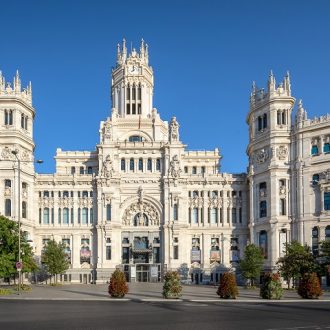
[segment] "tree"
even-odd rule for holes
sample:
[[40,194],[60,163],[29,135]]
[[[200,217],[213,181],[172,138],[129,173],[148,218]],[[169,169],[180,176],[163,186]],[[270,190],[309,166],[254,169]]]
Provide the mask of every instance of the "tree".
[[263,266],[264,258],[261,248],[253,244],[248,244],[250,245],[247,245],[244,251],[244,258],[239,261],[239,268],[241,271],[242,275],[245,279],[249,280],[249,285],[254,286],[254,282],[260,275]]
[[118,269],[116,269],[112,275],[110,279],[110,283],[108,289],[108,291],[111,296],[111,297],[118,298],[123,298],[128,292],[128,286],[126,282],[126,278],[124,272]]
[[43,252],[42,257],[42,261],[46,266],[48,272],[53,276],[55,276],[55,283],[57,283],[57,275],[59,274],[63,274],[69,267],[69,263],[67,259],[67,255],[65,251],[65,247],[63,243],[58,243],[54,240],[50,240],[47,244]]
[[[17,223],[3,216],[0,216],[0,277],[10,280],[11,277],[15,277],[17,272],[15,263],[18,261],[18,250],[19,252],[18,238],[19,232]],[[26,237],[22,231],[20,232],[21,248],[21,258],[23,266],[22,271],[24,273],[33,271],[37,269],[36,263],[34,262],[32,249],[30,245],[27,241]]]
[[295,280],[299,279],[306,273],[311,273],[316,270],[317,266],[313,256],[309,247],[301,245],[298,241],[293,241],[290,243],[286,243],[285,248],[285,256],[280,258],[277,263],[280,272],[282,277],[286,280],[288,284],[288,289],[290,286],[291,280],[293,280],[293,287],[295,284]]
[[220,297],[220,298],[227,299],[235,299],[238,295],[238,291],[235,274],[226,272],[222,276],[220,280],[220,283],[218,288],[217,293]]

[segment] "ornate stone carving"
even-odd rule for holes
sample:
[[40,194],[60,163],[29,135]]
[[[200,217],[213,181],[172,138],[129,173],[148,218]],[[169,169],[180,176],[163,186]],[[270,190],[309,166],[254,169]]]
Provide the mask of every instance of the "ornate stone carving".
[[112,125],[111,120],[110,122],[109,120],[105,122],[103,128],[103,142],[110,141],[112,136]]
[[282,145],[278,147],[276,151],[276,154],[279,160],[285,160],[287,158],[288,152],[288,148],[285,146]]
[[101,172],[101,175],[107,178],[111,178],[113,174],[114,170],[113,167],[113,163],[110,157],[110,155],[107,155],[105,160],[104,160]]
[[262,149],[260,150],[255,153],[255,157],[257,164],[259,164],[263,163],[269,158],[269,154],[267,150],[266,149]]
[[125,211],[123,217],[123,225],[130,226],[159,226],[160,224],[160,217],[155,207],[147,202],[143,201],[141,202],[137,202],[130,205]]
[[321,180],[330,181],[330,169],[327,169],[327,170],[323,172],[320,174],[320,178]]
[[179,125],[176,119],[176,117],[172,117],[170,124],[170,140],[171,142],[180,140],[179,139]]
[[170,176],[171,176],[175,179],[179,178],[181,173],[180,162],[179,164],[178,156],[176,155],[174,155],[171,162],[170,163],[169,172]]
[[11,158],[11,153],[9,148],[7,147],[6,147],[2,150],[1,157],[4,160],[10,160]]
[[25,152],[24,150],[21,156],[21,161],[30,161],[30,156],[29,152],[25,150]]

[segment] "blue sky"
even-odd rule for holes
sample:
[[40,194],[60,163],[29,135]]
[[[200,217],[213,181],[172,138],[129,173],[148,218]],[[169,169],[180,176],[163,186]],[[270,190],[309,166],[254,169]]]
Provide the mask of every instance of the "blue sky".
[[0,0],[1,37],[0,42],[0,67],[7,80],[11,80],[16,70],[20,70],[23,86],[31,79],[33,86],[33,101],[36,111],[34,138],[36,143],[35,156],[44,160],[44,164],[37,168],[38,172],[53,172],[55,167],[54,157],[57,147],[67,150],[93,150],[98,142],[99,122],[110,114],[110,74],[116,58],[116,44],[124,38],[138,48],[142,36],[149,45],[150,62],[153,67],[155,76],[154,104],[165,121],[176,115],[181,127],[181,140],[191,149],[212,149],[219,147],[223,156],[222,172],[244,172],[248,162],[245,152],[248,141],[248,128],[245,121],[249,108],[249,97],[252,81],[256,80],[258,87],[265,87],[270,68],[280,82],[288,69],[290,71],[293,95],[297,99],[302,98],[304,106],[310,117],[330,112],[330,2],[318,0],[238,1],[187,0],[147,1],[59,1],[10,1]]

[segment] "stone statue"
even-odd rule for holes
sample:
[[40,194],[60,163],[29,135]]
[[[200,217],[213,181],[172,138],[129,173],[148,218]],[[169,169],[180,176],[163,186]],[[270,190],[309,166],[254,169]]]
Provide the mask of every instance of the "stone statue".
[[173,155],[172,161],[170,163],[169,172],[172,177],[176,179],[180,177],[181,171],[181,170],[179,162],[178,157],[176,154],[174,157]]
[[172,117],[170,124],[170,141],[178,141],[179,139],[179,125],[176,119],[176,117]]
[[112,177],[114,169],[113,168],[112,160],[110,159],[110,155],[107,155],[107,156],[104,162],[103,163],[102,172],[102,176],[108,178]]

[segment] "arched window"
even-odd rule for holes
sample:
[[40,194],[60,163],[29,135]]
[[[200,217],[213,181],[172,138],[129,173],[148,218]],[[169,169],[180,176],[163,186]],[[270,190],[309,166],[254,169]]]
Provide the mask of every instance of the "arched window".
[[173,206],[173,220],[176,221],[178,220],[178,206],[179,205],[175,204]]
[[43,224],[49,224],[49,208],[44,208],[43,213]]
[[126,165],[125,160],[123,157],[121,160],[121,171],[125,171],[126,169]]
[[139,171],[143,171],[143,160],[141,157],[138,162],[138,167]]
[[81,166],[80,169],[80,174],[83,175],[84,173],[84,167]]
[[69,209],[67,208],[63,208],[63,224],[69,224]]
[[152,171],[152,162],[151,158],[148,158],[147,163],[147,169],[148,171]]
[[90,174],[94,173],[93,172],[93,170],[91,166],[90,165],[87,169],[87,173]]
[[5,202],[5,216],[11,216],[11,201],[10,199],[6,199]]
[[132,157],[130,160],[130,171],[134,171],[134,160]]
[[23,201],[22,204],[22,218],[27,218],[27,205],[26,201]]
[[133,84],[132,89],[132,100],[136,100],[136,88],[135,84]]
[[198,167],[194,166],[192,168],[192,174],[197,174],[197,168]]
[[312,252],[314,256],[316,256],[318,255],[319,245],[319,231],[318,227],[314,226],[312,230]]
[[199,196],[199,192],[197,191],[193,191],[193,195],[192,193],[193,198],[198,197]]
[[268,247],[267,232],[263,230],[259,232],[259,247],[261,248],[264,258],[267,259],[268,255]]
[[128,83],[126,91],[126,99],[129,100],[130,100],[130,86]]
[[161,170],[161,163],[160,158],[157,158],[156,163],[156,170],[159,171]]
[[134,135],[129,137],[129,142],[144,142],[145,140],[145,138],[141,136],[137,135]]
[[324,192],[324,210],[328,210],[329,212],[330,208],[330,192]]
[[138,99],[140,102],[141,98],[141,85],[139,85],[138,90]]
[[265,201],[261,201],[260,203],[259,214],[260,218],[267,217],[267,202]]

